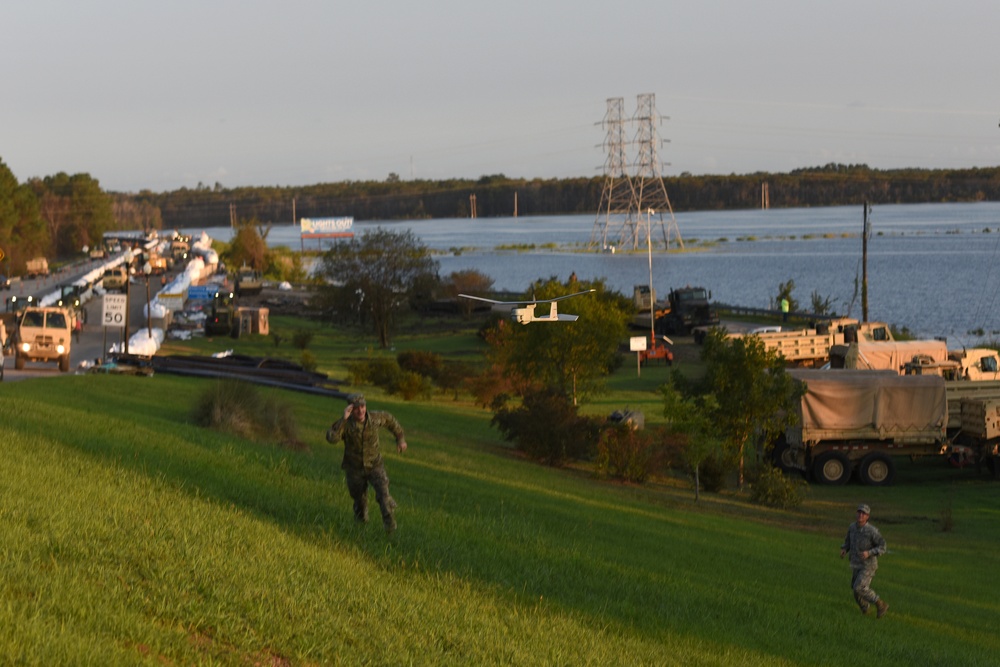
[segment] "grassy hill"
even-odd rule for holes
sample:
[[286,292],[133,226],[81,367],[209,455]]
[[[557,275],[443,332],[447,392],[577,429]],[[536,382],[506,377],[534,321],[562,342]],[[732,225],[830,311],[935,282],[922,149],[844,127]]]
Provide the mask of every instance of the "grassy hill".
[[[365,387],[371,409],[389,409],[407,429],[409,452],[385,454],[400,530],[387,538],[378,522],[355,525],[339,465],[342,448],[325,443],[324,431],[343,408],[343,402],[280,391],[280,399],[293,405],[305,452],[250,442],[191,424],[191,408],[208,381],[159,375],[150,377],[59,376],[0,384],[0,555],[0,655],[7,664],[304,665],[359,664],[993,665],[1000,650],[995,624],[1000,536],[1000,485],[971,470],[951,470],[941,461],[902,463],[894,488],[813,487],[801,509],[782,511],[753,506],[738,493],[706,494],[698,504],[685,478],[672,476],[638,488],[595,480],[584,468],[555,470],[523,460],[489,426],[490,413],[450,396],[407,403]],[[851,600],[849,566],[837,556],[856,503],[864,500],[890,545],[873,586],[891,605],[887,618],[862,617]],[[598,413],[627,402],[655,417],[655,382],[664,369],[644,369],[640,378],[628,362],[611,382],[614,393],[588,409]],[[344,358],[379,354],[365,339],[318,330],[310,348],[330,375],[344,378]],[[398,340],[399,349],[421,346],[467,356],[478,344],[466,330]],[[292,355],[292,349],[263,340],[193,342],[200,352],[237,345],[241,352]],[[309,325],[279,318],[272,326],[295,328]]]

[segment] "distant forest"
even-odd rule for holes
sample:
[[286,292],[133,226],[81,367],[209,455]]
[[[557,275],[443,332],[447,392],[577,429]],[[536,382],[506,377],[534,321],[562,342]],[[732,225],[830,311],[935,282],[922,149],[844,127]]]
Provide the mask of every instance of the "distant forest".
[[[290,187],[267,186],[227,188],[220,184],[162,192],[121,193],[105,191],[90,174],[57,174],[20,183],[7,166],[0,160],[0,251],[4,252],[0,273],[19,275],[28,259],[40,255],[57,260],[78,256],[82,248],[100,243],[104,232],[114,230],[222,227],[233,223],[290,224],[302,218],[350,216],[359,221],[470,217],[474,200],[476,217],[507,217],[516,215],[596,214],[601,205],[606,178],[520,179],[498,174],[475,179],[405,180],[392,173],[383,181],[352,181]],[[674,211],[745,209],[761,207],[765,185],[771,208],[816,207],[860,204],[866,200],[874,205],[904,203],[1000,201],[1000,167],[953,170],[917,169],[879,170],[863,165],[831,164],[784,173],[757,173],[742,175],[682,175],[663,178]]]
[[[351,216],[358,220],[384,220],[470,217],[473,196],[477,217],[507,217],[517,215],[554,215],[596,213],[600,207],[605,177],[558,179],[517,179],[498,174],[471,180],[402,180],[392,173],[385,181],[351,181],[307,186],[226,188],[219,184],[156,194],[147,192],[127,196],[139,207],[159,209],[164,228],[226,226],[234,219],[253,219],[266,223],[290,223],[304,217],[330,217]],[[953,170],[906,169],[878,170],[862,165],[833,164],[783,173],[766,173],[664,177],[664,183],[674,211],[745,209],[760,207],[765,183],[771,208],[814,207],[859,204],[866,200],[873,204],[982,201],[1000,199],[1000,167]]]

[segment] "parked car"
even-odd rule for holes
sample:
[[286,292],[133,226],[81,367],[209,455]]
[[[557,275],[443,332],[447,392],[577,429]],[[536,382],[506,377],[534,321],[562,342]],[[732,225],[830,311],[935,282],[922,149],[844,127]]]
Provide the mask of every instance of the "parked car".
[[7,276],[0,274],[0,290],[4,289],[9,290],[11,289],[11,281]]

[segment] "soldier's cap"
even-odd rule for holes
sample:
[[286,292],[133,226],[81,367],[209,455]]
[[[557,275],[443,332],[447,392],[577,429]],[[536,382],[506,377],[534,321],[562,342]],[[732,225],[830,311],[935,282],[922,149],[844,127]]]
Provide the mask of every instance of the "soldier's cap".
[[867,504],[861,504],[857,507],[857,511],[859,511],[865,513],[865,514],[870,515],[871,511],[870,510],[870,506]]
[[366,400],[364,394],[352,394],[347,397],[348,403],[355,406],[359,406],[366,405]]

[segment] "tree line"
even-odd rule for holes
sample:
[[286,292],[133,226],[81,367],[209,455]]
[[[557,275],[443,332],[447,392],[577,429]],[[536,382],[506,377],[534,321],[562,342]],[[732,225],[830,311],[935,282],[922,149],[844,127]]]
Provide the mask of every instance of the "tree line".
[[[328,217],[351,216],[358,220],[385,220],[470,217],[474,205],[477,217],[507,217],[515,215],[564,215],[596,212],[600,207],[606,178],[525,179],[496,174],[473,179],[403,180],[391,173],[385,181],[347,181],[306,186],[226,188],[219,184],[159,193],[144,192],[131,196],[133,201],[159,209],[166,227],[226,226],[234,216],[276,223],[292,223],[304,217]],[[765,187],[771,208],[815,207],[860,204],[866,200],[873,204],[959,202],[1000,200],[1000,167],[957,170],[913,169],[877,170],[864,165],[831,164],[784,173],[759,172],[741,175],[693,175],[689,173],[663,178],[674,211],[743,209],[760,207]]]
[[[8,257],[0,272],[17,275],[31,257],[43,255],[51,259],[68,259],[100,241],[104,231],[135,229],[143,230],[227,226],[248,219],[268,224],[293,223],[304,217],[353,217],[357,220],[386,220],[469,217],[474,209],[477,217],[507,217],[515,215],[558,215],[594,213],[599,209],[606,179],[602,176],[556,179],[525,179],[496,174],[473,179],[405,180],[392,173],[383,181],[347,181],[300,186],[263,186],[228,188],[219,183],[161,192],[118,193],[104,190],[90,174],[59,174],[19,181],[0,159],[0,247]],[[740,175],[695,175],[688,173],[663,178],[674,211],[760,208],[765,190],[771,208],[814,207],[869,203],[885,204],[1000,200],[1000,167],[954,170],[932,169],[877,170],[864,165],[829,164],[782,173],[759,172]]]

